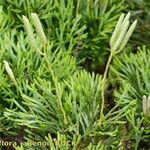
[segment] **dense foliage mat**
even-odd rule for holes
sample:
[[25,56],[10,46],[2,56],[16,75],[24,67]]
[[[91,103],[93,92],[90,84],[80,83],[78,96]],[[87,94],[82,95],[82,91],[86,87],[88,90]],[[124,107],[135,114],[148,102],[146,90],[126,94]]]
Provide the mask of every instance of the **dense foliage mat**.
[[41,1],[27,0],[1,0],[0,3],[0,100],[0,149],[9,149],[24,150],[28,149],[45,150],[88,150],[145,149],[149,149],[150,127],[149,115],[150,101],[150,60],[149,39],[150,33],[149,24],[150,12],[148,0],[131,1],[127,0],[45,0]]

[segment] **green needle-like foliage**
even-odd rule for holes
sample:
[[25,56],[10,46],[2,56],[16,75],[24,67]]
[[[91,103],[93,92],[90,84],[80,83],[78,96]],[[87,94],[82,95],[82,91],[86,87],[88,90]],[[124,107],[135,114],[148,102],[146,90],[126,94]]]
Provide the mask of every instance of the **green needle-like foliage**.
[[[6,125],[14,130],[14,127],[18,128],[24,128],[25,132],[24,138],[24,142],[29,140],[40,141],[44,141],[47,136],[53,140],[59,134],[63,134],[66,140],[74,141],[74,137],[80,137],[74,148],[89,149],[94,149],[120,147],[121,140],[120,137],[123,134],[119,132],[122,130],[125,123],[124,119],[126,115],[127,110],[129,110],[136,104],[132,102],[127,104],[127,106],[118,110],[118,105],[111,110],[106,112],[105,119],[101,122],[101,126],[99,126],[99,115],[101,110],[102,78],[101,76],[94,73],[89,73],[83,69],[77,67],[76,61],[69,51],[57,44],[57,42],[51,39],[47,40],[46,36],[44,44],[41,37],[45,36],[42,26],[36,15],[37,14],[32,14],[32,19],[34,23],[35,31],[30,23],[29,19],[24,16],[23,18],[27,34],[27,39],[22,32],[13,31],[11,32],[7,32],[0,38],[4,41],[8,39],[10,40],[9,44],[5,42],[6,43],[0,46],[4,49],[0,52],[5,54],[1,59],[3,68],[1,73],[3,78],[8,79],[4,82],[9,82],[9,86],[4,89],[0,88],[5,97],[6,90],[11,92],[6,98],[2,96],[2,104],[6,103],[8,105],[2,105],[2,117],[1,115],[2,131],[10,130],[2,126]],[[71,147],[58,145],[60,146],[54,146],[54,149],[63,149],[61,148],[69,149]],[[27,146],[21,144],[22,148]],[[38,147],[32,145],[33,149]],[[12,132],[13,135],[18,133]],[[14,39],[15,35],[18,39]],[[47,145],[43,148],[46,149]],[[59,141],[60,136],[58,136]],[[51,145],[52,141],[50,141]]]
[[[0,3],[0,149],[6,149],[27,150],[100,150],[149,149],[150,128],[149,114],[150,86],[149,82],[150,78],[150,74],[149,59],[150,55],[149,48],[149,15],[150,13],[148,0],[131,1],[127,0],[47,0],[40,1],[28,0],[1,0]],[[6,141],[15,142],[10,147],[2,144]],[[144,44],[148,46],[137,49],[135,47]],[[47,145],[41,145],[43,141]]]
[[[122,107],[128,103],[133,99],[137,99],[137,108],[135,112],[134,113],[135,116],[143,115],[144,113],[145,117],[143,124],[144,128],[140,127],[140,129],[138,124],[136,129],[134,123],[133,125],[133,121],[131,124],[135,129],[134,128],[136,135],[136,143],[139,143],[140,138],[141,134],[145,134],[142,141],[147,141],[148,138],[149,140],[149,118],[147,121],[147,116],[149,116],[149,111],[148,106],[149,108],[149,102],[144,102],[145,100],[144,96],[148,97],[149,96],[150,86],[149,82],[150,78],[150,70],[149,66],[150,62],[149,61],[150,53],[149,49],[144,46],[144,47],[138,49],[137,55],[132,53],[129,55],[125,54],[125,53],[120,56],[115,58],[111,70],[114,74],[113,77],[117,78],[120,83],[120,87],[119,90],[115,91],[115,96],[118,100],[121,96],[124,100],[120,101],[120,106]],[[131,122],[131,120],[128,121]],[[139,124],[141,124],[140,121]]]
[[67,50],[71,51],[80,64],[90,71],[94,71],[102,73],[106,60],[108,54],[109,44],[109,38],[119,16],[123,10],[125,10],[126,6],[123,0],[116,0],[112,1],[106,0],[50,0],[52,1],[46,0],[42,1],[24,0],[19,1],[17,0],[12,1],[10,0],[2,0],[0,3],[3,5],[5,12],[10,18],[8,19],[12,20],[13,24],[17,30],[22,30],[23,25],[22,24],[22,15],[26,16],[30,16],[31,13],[36,13],[39,17],[43,24],[46,35],[56,41],[58,45]]
[[123,87],[125,87],[124,84],[130,84],[131,87],[130,88],[128,96],[129,96],[135,99],[139,99],[139,104],[140,102],[141,104],[143,95],[149,95],[150,86],[149,82],[150,78],[150,73],[149,58],[150,52],[149,54],[149,49],[145,47],[141,48],[139,48],[139,50],[137,54],[133,54],[131,53],[130,55],[124,54],[114,60],[112,70],[120,78],[126,81],[124,82],[123,83]]
[[134,52],[135,51],[137,50],[133,47],[141,46],[145,45],[149,47],[150,45],[149,41],[146,39],[149,39],[150,35],[150,29],[149,31],[150,25],[149,27],[150,21],[150,5],[149,0],[126,0],[126,4],[128,5],[128,11],[132,10],[132,11],[134,18],[138,19],[138,24],[134,34],[132,37],[132,40],[130,42],[132,46],[131,45],[131,50],[132,48]]

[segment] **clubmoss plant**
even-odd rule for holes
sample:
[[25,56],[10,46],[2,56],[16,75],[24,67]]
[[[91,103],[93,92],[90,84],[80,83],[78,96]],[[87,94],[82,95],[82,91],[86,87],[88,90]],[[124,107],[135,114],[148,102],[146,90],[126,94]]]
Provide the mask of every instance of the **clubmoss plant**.
[[113,57],[118,53],[121,52],[121,51],[126,45],[136,26],[137,22],[137,20],[134,21],[130,27],[129,28],[129,24],[130,12],[125,16],[123,13],[120,17],[118,21],[114,31],[110,40],[110,55],[108,59],[108,62],[107,62],[103,77],[102,82],[102,95],[101,99],[102,97],[100,116],[100,124],[101,122],[104,118],[103,110],[104,110],[105,93],[106,83],[107,79],[106,81],[109,66]]
[[[74,149],[107,149],[117,147],[118,149],[122,134],[119,130],[122,130],[125,123],[124,119],[126,112],[132,108],[135,104],[132,102],[119,110],[117,105],[105,115],[105,120],[100,128],[99,123],[100,105],[101,97],[101,86],[102,76],[93,72],[91,74],[85,70],[76,68],[78,67],[68,61],[71,56],[65,51],[63,51],[59,48],[53,47],[53,40],[46,37],[47,42],[44,45],[39,33],[36,28],[32,30],[34,40],[36,41],[35,45],[38,44],[39,52],[35,49],[29,39],[24,35],[20,41],[24,48],[28,48],[23,51],[16,47],[17,52],[15,62],[14,59],[10,61],[10,65],[15,74],[16,80],[22,92],[18,93],[14,96],[10,96],[9,101],[12,101],[13,107],[9,108],[5,108],[3,115],[5,118],[15,124],[18,128],[24,126],[26,131],[25,140],[45,141],[45,137],[49,137],[54,141],[56,137],[59,141],[60,136],[57,137],[57,133],[64,135],[62,140],[64,139],[74,141],[74,137],[80,137],[75,144]],[[36,23],[32,24],[42,30],[41,24]],[[9,89],[10,91],[15,92],[17,91],[14,87]],[[65,145],[65,150],[73,148]],[[28,23],[32,29],[31,22],[26,18]],[[53,142],[49,139],[49,143],[53,144]],[[37,147],[32,146],[33,149],[37,149]],[[2,71],[2,76],[6,76]],[[60,149],[64,148],[60,145]],[[22,147],[26,149],[30,147]],[[47,150],[47,147],[42,148]],[[35,19],[31,17],[32,21]],[[66,53],[67,57],[64,57]],[[16,65],[19,70],[16,69]],[[57,148],[57,144],[54,149]],[[29,47],[27,41],[28,39]],[[8,60],[8,58],[4,60]]]
[[[37,49],[39,53],[43,56],[44,56],[45,60],[45,61],[47,64],[48,69],[50,74],[52,77],[55,87],[58,99],[58,102],[59,104],[64,117],[64,121],[65,125],[67,123],[66,116],[64,109],[62,105],[62,102],[60,97],[58,84],[58,80],[54,74],[53,70],[52,69],[51,64],[49,62],[46,50],[47,40],[45,34],[43,30],[42,25],[36,13],[31,13],[31,15],[34,25],[36,29],[36,31],[38,34],[40,38],[43,43],[42,44],[43,46],[40,50],[37,46],[36,41],[33,34],[30,22],[29,21],[25,16],[23,16],[24,24],[26,28],[29,39],[29,42],[30,40],[32,46],[36,49]],[[43,48],[43,52],[42,50]]]
[[[39,150],[45,150],[49,149],[54,150],[84,150],[135,149],[148,149],[150,136],[149,106],[150,76],[150,50],[146,47],[135,50],[135,46],[142,45],[142,41],[148,45],[149,32],[144,30],[149,28],[148,15],[144,14],[137,7],[132,10],[132,18],[133,23],[130,27],[130,13],[121,15],[122,12],[130,12],[125,4],[128,0],[89,0],[46,0],[33,2],[33,0],[22,1],[0,0],[0,15],[0,118],[0,139],[5,141],[10,140],[20,143],[20,147],[16,147],[16,150],[34,149]],[[30,140],[37,142],[48,142],[51,146],[27,145],[22,144],[19,142],[25,142]],[[128,41],[136,25],[135,16],[138,20],[138,27],[129,43]],[[0,149],[6,149],[6,147],[0,145]],[[123,53],[123,50],[128,42],[128,46]],[[111,38],[110,37],[114,27],[115,29]],[[23,24],[25,26],[26,32],[24,32]],[[67,144],[58,145],[62,143],[66,142]],[[140,25],[142,21],[144,26]],[[138,17],[141,13],[142,17]],[[130,3],[136,0],[131,0]]]

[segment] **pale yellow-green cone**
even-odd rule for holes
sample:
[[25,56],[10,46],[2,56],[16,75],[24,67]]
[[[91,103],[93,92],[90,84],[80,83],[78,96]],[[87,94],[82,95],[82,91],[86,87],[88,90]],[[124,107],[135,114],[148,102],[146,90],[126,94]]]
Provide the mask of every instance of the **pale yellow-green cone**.
[[135,20],[132,25],[131,25],[124,38],[124,39],[121,44],[119,49],[119,53],[126,45],[134,30],[137,24],[137,20]]
[[150,107],[150,96],[148,96],[147,101],[147,111],[149,111]]
[[129,25],[129,21],[125,22],[124,26],[123,26],[119,36],[114,46],[113,48],[112,46],[112,51],[117,51],[123,40],[128,29]]
[[121,15],[118,21],[114,31],[110,40],[110,42],[111,52],[116,53],[120,52],[126,45],[135,28],[137,23],[137,21],[136,19],[130,27],[129,26],[129,25],[130,11],[125,17],[124,14]]
[[47,42],[47,40],[45,34],[43,30],[42,25],[38,16],[36,13],[31,13],[31,18],[32,16],[33,23],[36,29],[36,30],[40,37],[42,42],[44,43],[42,44],[46,44]]
[[146,114],[147,110],[147,97],[145,95],[143,96],[142,107],[144,114]]
[[131,13],[129,12],[128,12],[122,23],[122,27],[123,29],[123,25],[128,21],[129,21]]
[[16,86],[17,86],[17,82],[15,78],[14,74],[11,68],[10,67],[8,62],[4,60],[3,63],[4,61],[4,65],[7,72],[10,78],[13,82],[15,85]]
[[25,29],[26,29],[29,40],[29,42],[30,42],[32,47],[36,49],[37,49],[37,46],[35,38],[33,32],[31,25],[28,19],[28,18],[23,15],[24,16],[22,16],[25,27]]
[[122,14],[119,19],[116,26],[112,36],[111,37],[110,42],[110,46],[113,47],[115,43],[116,39],[117,41],[117,36],[119,35],[120,29],[124,18],[124,14]]
[[150,96],[146,97],[147,96],[143,95],[143,99],[142,104],[143,112],[146,116],[146,114],[149,115],[148,113],[150,112]]

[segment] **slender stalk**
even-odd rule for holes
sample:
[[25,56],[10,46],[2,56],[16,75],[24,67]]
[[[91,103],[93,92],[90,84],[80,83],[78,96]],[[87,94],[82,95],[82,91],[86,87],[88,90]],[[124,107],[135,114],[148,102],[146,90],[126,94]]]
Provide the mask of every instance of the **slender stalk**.
[[53,80],[56,91],[56,92],[58,99],[61,111],[62,111],[64,119],[64,123],[67,124],[67,120],[65,110],[63,109],[62,100],[61,102],[61,97],[59,95],[58,85],[57,78],[55,76],[50,64],[47,56],[46,49],[46,44],[44,47],[44,55],[45,61],[47,64],[47,66],[51,76],[52,76],[52,80]]
[[80,10],[80,0],[77,1],[76,10],[76,17],[80,12],[79,13]]
[[114,54],[114,53],[112,50],[111,52],[107,62],[103,77],[102,82],[102,86],[101,97],[102,101],[101,102],[100,117],[99,123],[101,124],[101,122],[105,119],[104,116],[103,112],[104,110],[105,95],[105,88],[107,79],[106,81],[106,79],[109,67],[110,64],[113,56]]

